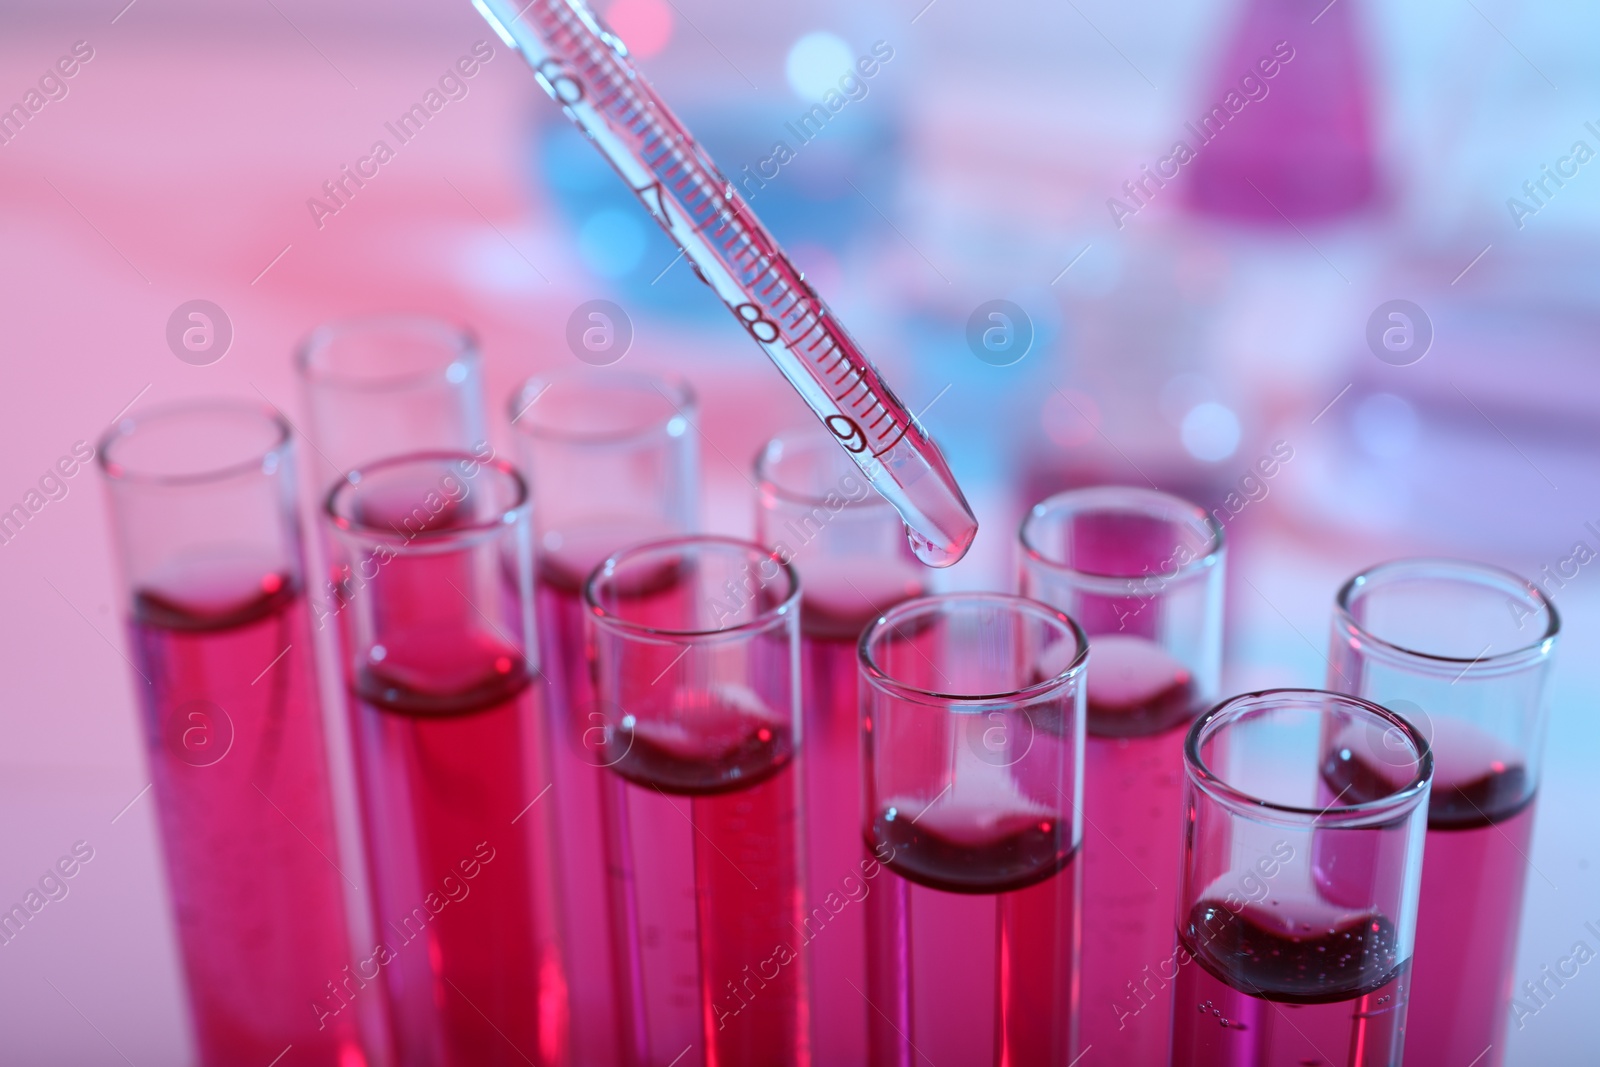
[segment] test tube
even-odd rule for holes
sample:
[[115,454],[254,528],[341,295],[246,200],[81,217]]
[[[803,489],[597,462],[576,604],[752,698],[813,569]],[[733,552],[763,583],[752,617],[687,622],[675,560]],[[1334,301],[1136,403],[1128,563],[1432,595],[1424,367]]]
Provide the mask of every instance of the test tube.
[[268,1062],[292,1045],[298,1062],[335,1067],[365,1064],[355,1012],[324,1002],[328,984],[343,981],[350,946],[309,624],[295,492],[291,429],[279,416],[247,403],[213,401],[160,408],[120,419],[99,444],[121,567],[146,752],[200,1062],[208,1067]]
[[1513,993],[1540,1003],[1537,986],[1515,991],[1513,970],[1531,840],[1545,722],[1545,688],[1560,625],[1555,609],[1538,588],[1513,574],[1478,563],[1436,559],[1409,559],[1381,564],[1350,579],[1336,595],[1328,686],[1380,703],[1410,720],[1430,741],[1436,763],[1427,834],[1406,1049],[1412,1063],[1478,1062],[1485,1067],[1502,1064]]
[[615,715],[596,701],[588,665],[581,588],[590,571],[607,556],[631,544],[689,532],[695,526],[698,504],[697,402],[687,384],[613,370],[581,370],[531,377],[512,394],[508,414],[518,436],[520,461],[538,501],[533,515],[537,552],[536,605],[552,732],[550,756],[554,800],[561,813],[558,844],[568,943],[586,946],[569,956],[575,1061],[596,1067],[621,1063],[626,1022],[611,946],[603,807],[620,799],[624,784],[604,770],[608,760],[605,738],[618,725]]
[[705,536],[651,542],[608,557],[589,578],[584,589],[598,697],[616,708],[618,727],[605,734],[610,772],[625,783],[621,804],[607,811],[615,910],[624,927],[612,932],[630,1025],[629,1062],[640,1067],[687,1067],[728,1064],[803,1065],[811,1064],[808,962],[804,948],[800,752],[798,581],[794,569],[754,543]]
[[1186,735],[1182,860],[1176,947],[1141,972],[1140,987],[1152,991],[1171,984],[1176,990],[1170,1063],[1175,1067],[1397,1067],[1401,1059],[1432,758],[1425,739],[1399,715],[1362,699],[1315,690],[1281,689],[1233,697],[1199,717]]
[[381,983],[388,996],[393,1044],[402,1065],[550,1065],[565,1062],[567,1005],[551,878],[553,805],[548,802],[536,672],[530,503],[523,478],[508,464],[468,453],[441,452],[395,457],[354,470],[329,493],[324,517],[331,532],[354,748],[377,942],[354,967],[358,978]]
[[436,318],[407,315],[380,315],[335,321],[319,326],[302,343],[295,358],[309,413],[309,429],[318,455],[341,474],[376,460],[428,449],[467,450],[487,440],[481,354],[475,338],[465,330]]
[[865,840],[871,854],[861,865],[861,903],[867,907],[871,1059],[873,1067],[911,1067],[934,1055],[940,1063],[1018,1067],[1059,1067],[1076,1058],[1079,821],[1087,641],[1071,618],[1038,602],[1000,594],[969,593],[915,598],[886,611],[859,640]]
[[[763,447],[754,469],[758,485],[757,540],[796,566],[802,577],[801,648],[806,755],[808,911],[847,897],[859,883],[864,852],[859,823],[861,805],[856,645],[862,631],[880,612],[924,591],[927,571],[910,552],[898,514],[866,484],[856,467],[827,435],[817,431],[780,434]],[[862,1064],[866,1059],[868,1007],[858,990],[865,988],[865,915],[861,907],[838,911],[826,936],[809,944],[818,1025],[814,1052],[819,1063]]]
[[1222,530],[1201,508],[1166,493],[1127,487],[1095,487],[1056,494],[1033,507],[1021,526],[1021,592],[1070,614],[1088,633],[1094,666],[1087,681],[1083,872],[1083,906],[1088,917],[1081,948],[1083,1043],[1136,1065],[1158,1063],[1165,1053],[1172,999],[1171,988],[1139,989],[1143,969],[1171,953],[1170,917],[1176,904],[1182,784],[1182,746],[1188,723],[1219,696],[1224,554]]

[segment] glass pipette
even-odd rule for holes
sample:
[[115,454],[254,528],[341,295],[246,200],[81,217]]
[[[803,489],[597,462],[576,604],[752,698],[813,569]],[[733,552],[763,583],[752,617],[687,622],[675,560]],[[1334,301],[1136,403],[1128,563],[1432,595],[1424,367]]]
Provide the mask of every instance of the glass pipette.
[[977,522],[940,452],[915,415],[909,412],[737,192],[634,66],[623,43],[579,0],[473,0],[474,5],[506,44],[522,53],[543,87],[608,160],[649,211],[854,460],[875,489],[901,514],[915,555],[929,566],[948,566],[963,557],[976,534]]

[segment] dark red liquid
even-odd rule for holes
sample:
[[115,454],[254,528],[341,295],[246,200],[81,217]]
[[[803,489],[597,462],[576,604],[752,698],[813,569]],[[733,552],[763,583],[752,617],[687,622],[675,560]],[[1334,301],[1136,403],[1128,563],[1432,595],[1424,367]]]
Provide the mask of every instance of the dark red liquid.
[[1186,724],[1196,714],[1198,697],[1191,673],[1152,640],[1106,633],[1091,639],[1091,675],[1088,694],[1086,728],[1091,736],[1107,738],[1146,738]]
[[694,710],[693,737],[641,723],[635,729],[626,723],[613,734],[609,753],[613,770],[634,784],[685,795],[710,795],[740,791],[756,785],[785,768],[793,755],[792,739],[787,725],[752,717],[742,709],[712,701]]
[[947,892],[994,894],[1021,889],[1054,876],[1072,857],[1066,822],[1050,816],[1041,816],[1006,834],[976,843],[957,842],[929,828],[919,828],[912,820],[917,813],[891,809],[877,818],[868,844],[870,848],[881,842],[893,850],[892,870],[917,883]]
[[1394,927],[1385,917],[1373,914],[1344,914],[1317,921],[1301,921],[1251,905],[1236,913],[1219,901],[1200,901],[1179,930],[1180,953],[1164,957],[1153,978],[1158,983],[1176,978],[1171,1064],[1183,1067],[1385,1067],[1398,1063],[1404,1028],[1407,961],[1398,958]]
[[[1517,938],[1532,831],[1535,789],[1525,766],[1510,748],[1482,731],[1458,720],[1440,719],[1433,724],[1434,782],[1431,790],[1407,1028],[1407,1053],[1413,1062],[1429,1062],[1431,1057],[1468,1061],[1490,1049],[1480,1062],[1487,1067],[1503,1062]],[[1352,797],[1383,796],[1402,784],[1410,768],[1367,764],[1356,758],[1325,768],[1324,781],[1335,792],[1348,784]]]
[[1432,793],[1430,799],[1428,824],[1430,830],[1460,831],[1486,827],[1512,818],[1533,802],[1534,791],[1522,766],[1512,766],[1498,772],[1490,772],[1463,783],[1447,786]]
[[1236,913],[1219,901],[1202,901],[1196,904],[1179,936],[1201,964],[1234,987],[1253,996],[1285,1003],[1314,1004],[1348,1000],[1389,983],[1400,965],[1393,925],[1381,915],[1371,914],[1344,917],[1333,923],[1292,922],[1275,915],[1261,915],[1253,904]]
[[[1435,772],[1429,799],[1428,828],[1432,831],[1462,831],[1486,827],[1511,819],[1534,801],[1534,788],[1524,765],[1491,738],[1463,723],[1441,722],[1434,740]],[[1410,764],[1375,763],[1360,756],[1360,748],[1331,754],[1323,773],[1324,783],[1346,802],[1359,802],[1382,798],[1405,786],[1415,772]],[[1463,737],[1469,730],[1474,737]]]
[[873,847],[893,873],[882,876],[868,898],[871,953],[869,994],[876,1009],[870,1021],[873,1067],[910,1067],[936,1048],[941,1062],[1048,1067],[1069,1063],[1076,1055],[1076,950],[1079,927],[1077,871],[1064,823],[1052,817],[1018,815],[998,821],[995,836],[961,833],[962,840],[909,823],[911,813],[878,817]]
[[183,596],[142,589],[133,596],[132,642],[140,668],[152,685],[139,684],[156,806],[201,1062],[211,1067],[269,1062],[293,1045],[281,1063],[348,1067],[365,1063],[352,1010],[322,1015],[312,1004],[350,960],[339,860],[306,606],[292,580],[270,573],[234,596],[211,590],[186,590]]
[[385,959],[376,960],[387,995],[399,1064],[465,1067],[556,1063],[565,1053],[568,997],[553,925],[555,906],[549,883],[551,805],[544,796],[538,698],[525,658],[506,635],[518,633],[515,593],[506,587],[503,604],[481,608],[466,598],[479,587],[469,550],[400,554],[385,564],[378,579],[358,595],[370,600],[344,609],[371,611],[373,642],[355,652],[350,688],[355,699],[352,733],[361,792],[376,930]]
[[1189,722],[1199,709],[1200,697],[1190,673],[1151,640],[1116,633],[1091,637],[1087,693],[1087,741],[1084,772],[1083,894],[1086,922],[1082,942],[1082,1043],[1130,1063],[1157,1063],[1166,1055],[1172,996],[1170,985],[1157,988],[1142,985],[1144,969],[1171,955],[1171,917],[1175,912],[1182,819],[1182,747]]

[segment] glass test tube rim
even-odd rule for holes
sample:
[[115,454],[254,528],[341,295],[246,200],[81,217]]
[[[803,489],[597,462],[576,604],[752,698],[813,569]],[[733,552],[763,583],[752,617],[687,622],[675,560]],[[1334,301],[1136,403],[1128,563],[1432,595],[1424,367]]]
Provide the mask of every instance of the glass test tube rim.
[[[451,368],[461,362],[481,364],[482,354],[477,335],[470,327],[439,317],[397,312],[340,318],[319,324],[297,345],[294,362],[297,371],[306,382],[359,392],[403,391],[441,379],[450,381]],[[421,328],[420,332],[434,333],[442,342],[441,351],[448,351],[448,358],[411,368],[370,374],[352,373],[348,369],[338,370],[318,360],[336,341],[380,328]]]
[[[1089,639],[1077,622],[1068,615],[1041,602],[1020,595],[990,592],[951,592],[913,597],[883,612],[863,630],[856,647],[861,677],[881,693],[895,700],[974,715],[997,705],[1016,705],[1051,696],[1081,680],[1090,656]],[[908,617],[921,613],[943,613],[947,607],[976,608],[981,605],[1027,614],[1061,628],[1076,644],[1076,652],[1065,668],[1047,679],[1009,691],[991,694],[952,694],[913,685],[895,679],[879,665],[872,652],[876,636],[905,622]]]
[[[1335,626],[1352,644],[1357,642],[1369,658],[1430,675],[1459,677],[1469,669],[1474,676],[1482,678],[1524,670],[1552,656],[1561,621],[1554,603],[1536,585],[1512,571],[1491,564],[1450,557],[1404,557],[1373,565],[1354,575],[1341,586],[1334,599]],[[1503,652],[1475,657],[1451,656],[1423,652],[1380,637],[1355,618],[1353,603],[1365,589],[1399,578],[1431,577],[1456,580],[1522,596],[1529,605],[1545,612],[1548,622],[1543,633],[1528,644]]]
[[[142,413],[125,415],[101,435],[96,447],[96,460],[104,476],[112,483],[159,487],[182,488],[210,485],[274,472],[282,465],[292,461],[294,431],[287,419],[274,408],[245,399],[229,397],[211,397],[171,402],[150,407]],[[230,412],[245,418],[257,418],[271,434],[260,448],[252,450],[248,457],[205,465],[184,473],[164,473],[142,470],[117,458],[121,446],[145,428],[191,417],[214,417]]]
[[[1284,687],[1239,694],[1222,701],[1197,717],[1184,740],[1183,758],[1186,781],[1229,812],[1255,821],[1300,827],[1339,828],[1363,828],[1386,824],[1408,815],[1419,804],[1427,804],[1434,768],[1433,752],[1425,736],[1403,716],[1369,700],[1321,689]],[[1200,745],[1217,731],[1255,713],[1281,709],[1293,702],[1341,705],[1381,720],[1387,730],[1394,729],[1407,738],[1417,755],[1415,775],[1405,785],[1377,799],[1350,804],[1331,804],[1323,808],[1305,808],[1264,799],[1231,785],[1207,765],[1200,756]]]
[[[1226,535],[1220,523],[1202,507],[1171,493],[1133,486],[1091,486],[1057,492],[1032,506],[1018,525],[1018,538],[1025,566],[1032,566],[1067,578],[1091,592],[1125,595],[1128,580],[1155,577],[1167,586],[1186,583],[1215,568],[1226,553]],[[1151,575],[1147,572],[1108,574],[1079,570],[1041,550],[1033,532],[1046,516],[1095,512],[1135,514],[1182,523],[1195,521],[1206,534],[1205,550],[1172,574]]]
[[[427,450],[389,457],[363,465],[338,480],[327,493],[323,508],[324,518],[341,537],[362,543],[381,543],[401,554],[453,551],[496,536],[506,527],[516,525],[531,513],[532,501],[526,480],[517,468],[505,460],[494,459],[486,460],[472,453],[443,450]],[[509,501],[484,518],[435,530],[422,529],[409,536],[391,527],[367,523],[340,508],[347,495],[359,491],[363,477],[411,464],[437,463],[441,461],[466,461],[500,474],[513,491]]]
[[[803,427],[794,427],[774,434],[758,449],[753,466],[760,493],[793,504],[813,506],[825,504],[827,493],[819,494],[798,490],[784,483],[774,472],[776,465],[781,463],[783,449],[792,448],[818,452],[831,452],[844,456],[836,441],[816,436]],[[846,507],[856,512],[873,511],[886,514],[894,513],[893,505],[875,490],[858,501],[848,501]],[[845,473],[866,480],[856,465],[846,460]]]
[[[705,645],[745,639],[763,632],[784,627],[790,617],[798,614],[801,591],[799,575],[792,563],[782,561],[774,551],[747,540],[719,535],[689,534],[634,544],[609,555],[586,578],[583,585],[584,606],[593,624],[617,636],[635,641],[654,641],[674,645]],[[783,598],[747,620],[721,629],[689,630],[644,625],[622,617],[599,603],[597,589],[602,580],[611,577],[623,562],[635,562],[649,554],[663,554],[690,547],[736,549],[744,555],[747,563],[775,563],[787,584]]]
[[[672,431],[671,424],[675,418],[683,418],[689,428],[696,425],[699,408],[699,398],[688,380],[678,375],[627,371],[611,371],[583,368],[537,373],[527,378],[514,388],[507,399],[507,411],[511,425],[517,432],[539,440],[560,444],[593,445],[640,445],[658,436],[681,436]],[[585,432],[556,427],[525,417],[533,406],[533,400],[523,401],[532,390],[536,400],[545,390],[573,383],[589,386],[600,384],[610,388],[626,383],[636,387],[647,387],[665,400],[675,409],[674,414],[661,418],[651,418],[620,429]],[[662,385],[671,388],[676,395],[661,392]]]

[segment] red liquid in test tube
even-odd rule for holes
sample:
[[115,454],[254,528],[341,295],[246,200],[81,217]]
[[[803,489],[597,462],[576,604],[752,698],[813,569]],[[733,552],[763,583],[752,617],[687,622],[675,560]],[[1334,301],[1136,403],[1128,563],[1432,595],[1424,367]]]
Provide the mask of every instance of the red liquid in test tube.
[[293,499],[290,430],[280,417],[246,404],[206,403],[175,406],[124,419],[108,433],[100,448],[130,600],[130,637],[155,805],[199,1058],[208,1067],[270,1061],[292,1047],[297,1062],[335,1067],[366,1064],[356,1012],[333,993],[352,960],[345,910],[345,889],[355,890],[341,871]]
[[1152,968],[1152,980],[1174,988],[1171,1059],[1173,1067],[1389,1067],[1398,1062],[1405,1038],[1417,901],[1418,847],[1424,834],[1432,764],[1423,737],[1392,712],[1356,698],[1314,690],[1275,690],[1236,697],[1204,713],[1189,733],[1184,753],[1186,818],[1177,922],[1178,947]]
[[374,969],[388,996],[394,1045],[403,1064],[562,1064],[567,1056],[567,988],[557,931],[558,905],[552,881],[554,804],[548,801],[542,698],[530,659],[532,573],[527,495],[520,478],[509,467],[464,454],[434,453],[375,462],[335,489],[328,505],[339,562],[338,603],[347,647],[352,726],[375,913]]
[[536,595],[537,617],[551,721],[551,795],[560,810],[558,872],[565,901],[567,941],[585,948],[569,955],[575,1062],[602,1067],[621,1063],[638,1039],[626,1006],[643,995],[628,971],[617,971],[612,936],[633,937],[632,910],[611,911],[613,868],[606,835],[626,797],[626,784],[610,771],[610,740],[621,725],[615,706],[596,699],[586,643],[582,585],[596,565],[612,553],[640,542],[686,532],[693,527],[698,504],[698,464],[695,396],[682,382],[606,369],[533,377],[511,397],[509,411],[536,500],[534,523],[538,549]]
[[1157,491],[1105,487],[1061,493],[1035,505],[1022,527],[1021,590],[1077,618],[1089,636],[1084,783],[1083,907],[1088,920],[1082,938],[1082,1025],[1084,1046],[1136,1063],[1159,1062],[1166,1054],[1173,991],[1171,982],[1150,978],[1151,969],[1170,957],[1182,827],[1183,745],[1189,722],[1216,694],[1219,674],[1223,552],[1220,530],[1195,506]]
[[845,1065],[866,1063],[870,1007],[861,994],[866,987],[866,894],[871,891],[862,866],[874,862],[862,843],[857,644],[863,629],[883,611],[924,591],[928,572],[910,553],[893,509],[876,496],[826,434],[794,432],[772,439],[761,451],[754,474],[758,485],[757,540],[791,559],[801,576],[801,652],[805,737],[807,867],[806,950],[812,966],[818,1062]]
[[[1406,1042],[1408,1061],[1480,1059],[1484,1067],[1502,1064],[1513,998],[1527,998],[1529,990],[1514,988],[1514,966],[1537,796],[1548,677],[1561,627],[1556,611],[1537,587],[1510,572],[1465,560],[1403,559],[1376,566],[1349,580],[1336,596],[1328,685],[1381,703],[1410,720],[1430,740],[1436,765],[1430,803]],[[1351,779],[1353,793],[1394,773],[1380,748],[1367,773]]]
[[986,593],[912,599],[890,610],[870,626],[861,642],[866,848],[884,867],[868,876],[868,980],[870,1063],[908,1067],[933,1049],[952,1062],[1036,1067],[1070,1062],[1078,1055],[1079,817],[1085,641],[1072,621],[1036,602]]
[[[1409,963],[1398,957],[1394,924],[1381,914],[1323,914],[1314,906],[1290,904],[1265,915],[1250,907],[1235,915],[1222,901],[1198,901],[1180,933],[1180,944],[1194,962],[1177,969],[1173,1064],[1214,1067],[1299,1067],[1306,1062],[1381,1066],[1397,1062],[1402,1029],[1392,1021],[1405,1002]],[[1352,1029],[1358,1029],[1357,1052],[1351,1057]]]
[[613,947],[628,999],[632,1063],[660,1067],[670,1064],[810,1064],[811,1021],[802,909],[804,877],[800,804],[796,586],[793,572],[753,544],[710,538],[687,538],[640,545],[610,558],[586,585],[599,698],[616,708],[620,726],[608,736],[608,772],[620,785],[617,804],[605,811],[612,868]]
[[[1426,1039],[1438,1039],[1451,1055],[1480,1037],[1502,1049],[1485,1057],[1485,1064],[1501,1062],[1506,1027],[1505,986],[1488,980],[1489,975],[1513,975],[1532,836],[1536,794],[1533,779],[1517,750],[1464,722],[1441,720],[1434,723],[1435,783],[1430,803],[1407,1047],[1427,1048]],[[1513,988],[1512,997],[1526,998],[1526,990]]]
[[354,1012],[326,986],[341,983],[350,957],[331,803],[306,604],[288,575],[260,575],[255,596],[226,603],[201,595],[188,603],[153,590],[136,591],[132,632],[138,663],[151,680],[145,714],[155,742],[148,748],[173,901],[202,1062],[223,1065],[279,1055],[291,1043],[306,1062],[348,1067],[347,1054],[361,1058]]

